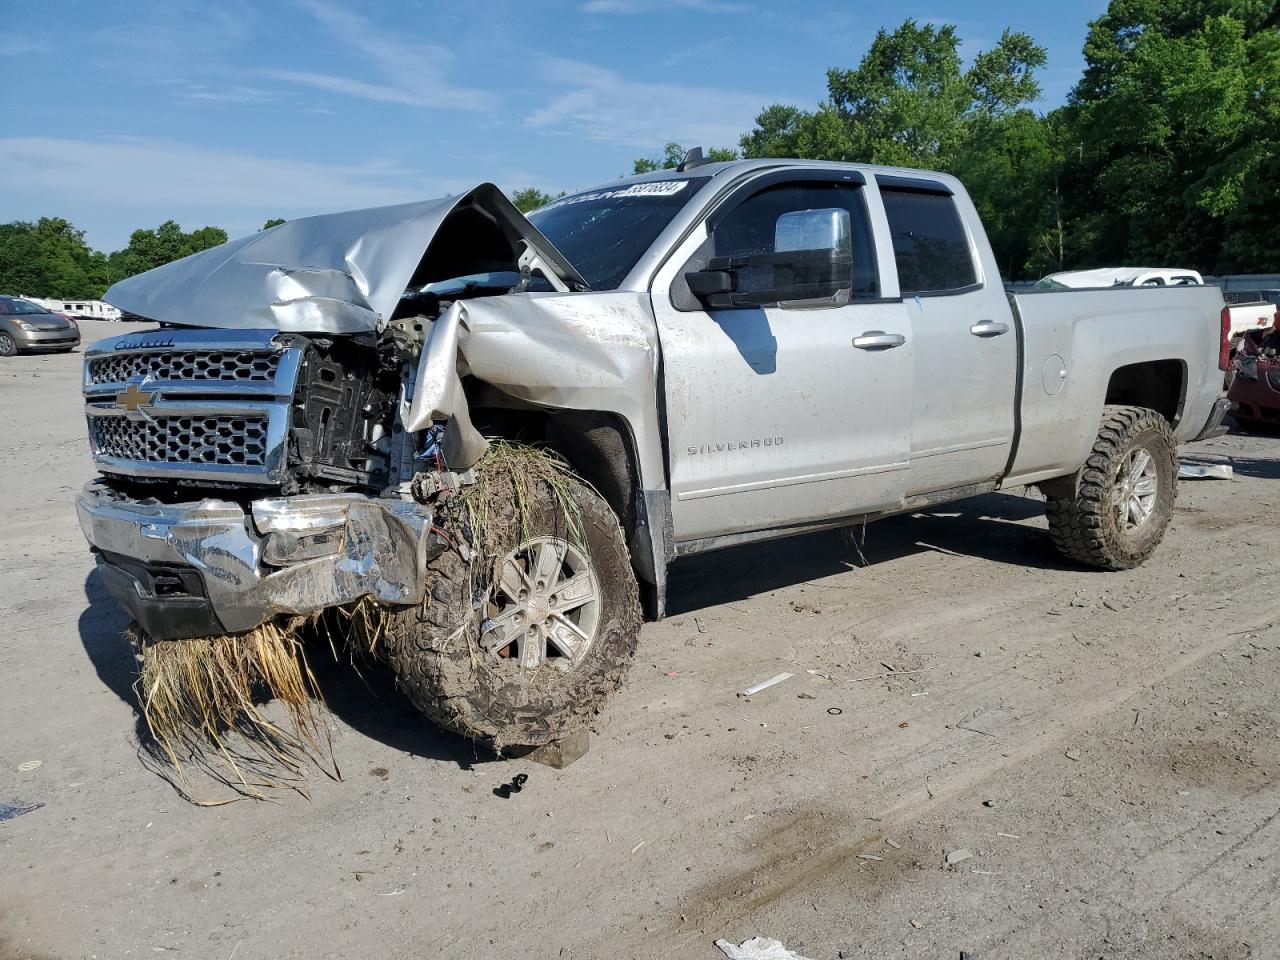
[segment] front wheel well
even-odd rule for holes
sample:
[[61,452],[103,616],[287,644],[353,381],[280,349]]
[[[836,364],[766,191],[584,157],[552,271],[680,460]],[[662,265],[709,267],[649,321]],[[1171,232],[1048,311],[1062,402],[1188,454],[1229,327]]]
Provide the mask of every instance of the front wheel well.
[[636,444],[630,427],[622,416],[608,411],[523,409],[475,406],[471,411],[477,428],[486,436],[548,447],[564,458],[578,475],[595,489],[615,513],[626,537],[637,575],[648,583],[656,579],[654,554],[642,519],[641,480]]
[[1156,360],[1126,365],[1115,370],[1110,377],[1104,401],[1105,405],[1118,405],[1149,408],[1159,413],[1173,426],[1177,424],[1180,417],[1185,391],[1186,371],[1185,364],[1179,360]]

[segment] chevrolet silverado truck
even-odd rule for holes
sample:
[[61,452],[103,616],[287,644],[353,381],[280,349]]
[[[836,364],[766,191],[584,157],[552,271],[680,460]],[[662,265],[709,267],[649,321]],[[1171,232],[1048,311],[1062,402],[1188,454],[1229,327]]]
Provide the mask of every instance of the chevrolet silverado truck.
[[[650,617],[662,617],[671,563],[680,557],[921,510],[997,490],[1036,484],[1046,497],[1051,542],[1071,561],[1110,571],[1131,568],[1150,557],[1171,521],[1177,482],[1176,444],[1222,432],[1221,382],[1230,346],[1221,291],[1206,286],[1005,292],[981,222],[960,181],[934,172],[782,159],[707,164],[691,157],[680,168],[619,180],[559,199],[525,217],[490,183],[450,198],[295,220],[115,284],[105,299],[163,327],[99,342],[86,352],[83,381],[90,446],[99,475],[78,494],[78,514],[105,583],[150,645],[248,632],[273,619],[371,603],[386,614],[384,652],[410,699],[436,722],[498,749],[551,742],[582,726],[620,683],[637,647],[643,598]],[[476,573],[473,518],[457,518],[458,497],[481,479],[492,450],[518,444],[559,457],[559,484],[540,481],[520,495],[522,518],[486,577]]]

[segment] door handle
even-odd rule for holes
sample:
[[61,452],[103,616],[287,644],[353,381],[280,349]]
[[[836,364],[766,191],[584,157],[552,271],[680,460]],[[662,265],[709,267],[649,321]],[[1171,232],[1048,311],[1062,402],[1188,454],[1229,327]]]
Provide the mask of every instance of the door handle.
[[1004,334],[1009,331],[1009,325],[1002,321],[985,320],[974,324],[968,329],[972,335],[985,338],[997,336]]
[[853,338],[852,343],[855,348],[874,351],[889,349],[903,345],[906,341],[905,336],[898,334],[892,334],[877,330],[865,331],[862,335]]

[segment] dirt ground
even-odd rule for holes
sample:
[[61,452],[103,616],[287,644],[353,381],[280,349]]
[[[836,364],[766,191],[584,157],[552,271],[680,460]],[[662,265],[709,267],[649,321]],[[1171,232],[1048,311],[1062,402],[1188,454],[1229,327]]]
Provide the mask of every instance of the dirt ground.
[[[177,957],[720,958],[714,939],[773,936],[806,957],[1001,958],[1247,958],[1280,957],[1280,438],[1238,434],[1185,448],[1184,455],[1232,463],[1236,480],[1182,483],[1174,526],[1151,563],[1128,574],[1089,573],[1060,562],[1049,545],[1040,501],[1018,490],[868,527],[860,553],[831,533],[682,562],[674,570],[671,618],[645,627],[632,679],[597,723],[590,753],[565,771],[491,758],[423,723],[383,673],[325,669],[342,782],[313,777],[311,798],[197,809],[139,763],[131,656],[118,638],[124,621],[96,580],[70,501],[89,475],[75,355],[1,361],[0,498],[9,505],[0,532],[0,804],[44,804],[0,825],[0,958]],[[745,702],[735,692],[785,670],[796,675]],[[493,789],[520,772],[529,775],[523,791],[503,800]],[[121,329],[85,324],[89,339]]]

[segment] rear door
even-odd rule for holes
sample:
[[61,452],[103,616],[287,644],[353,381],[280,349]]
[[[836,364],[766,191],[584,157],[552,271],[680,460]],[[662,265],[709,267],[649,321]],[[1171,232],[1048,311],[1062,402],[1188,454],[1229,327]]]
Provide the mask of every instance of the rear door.
[[1008,301],[989,253],[989,247],[971,203],[939,179],[875,175],[889,226],[900,288],[914,336],[908,496],[997,479],[1004,472],[1013,444],[1018,336]]
[[[900,505],[904,493],[909,441],[912,340],[907,312],[899,300],[885,301],[862,175],[790,172],[758,178],[727,198],[689,235],[654,278],[653,303],[661,341],[673,524],[677,543],[838,518]],[[740,256],[786,250],[788,214],[816,211],[847,211],[853,262],[852,292],[847,302],[796,309],[775,306],[708,310],[692,297],[684,274],[704,268],[712,257]]]

